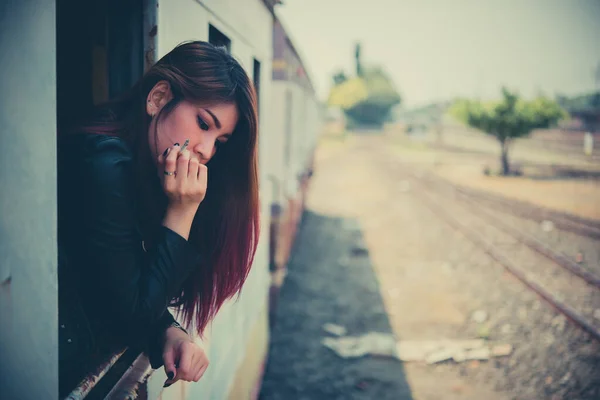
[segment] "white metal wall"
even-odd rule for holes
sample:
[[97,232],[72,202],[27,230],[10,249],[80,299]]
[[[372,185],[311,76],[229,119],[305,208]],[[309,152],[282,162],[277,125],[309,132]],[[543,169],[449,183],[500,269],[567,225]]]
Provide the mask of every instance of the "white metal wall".
[[[30,398],[55,399],[58,391],[57,361],[58,355],[56,249],[56,79],[55,62],[56,52],[55,33],[55,0],[5,0],[0,3],[0,61],[5,69],[1,85],[11,96],[0,109],[0,184],[3,188],[0,200],[0,336],[0,398],[20,398],[14,391],[26,389]],[[239,300],[225,306],[207,333],[209,340],[205,344],[212,363],[201,383],[170,388],[161,395],[164,400],[186,398],[225,399],[237,368],[243,356],[250,327],[266,306],[269,282],[268,265],[268,241],[269,207],[275,196],[267,177],[273,175],[288,188],[280,194],[287,196],[295,194],[298,174],[303,171],[316,139],[316,105],[311,94],[291,84],[283,82],[272,83],[272,17],[261,0],[158,0],[158,18],[157,57],[162,56],[180,42],[195,39],[207,40],[209,23],[232,39],[232,51],[251,75],[254,58],[261,62],[260,128],[259,151],[261,181],[262,235],[253,270]],[[292,149],[288,174],[284,173],[282,156],[285,134],[283,103],[285,90],[290,90],[293,101],[291,128]],[[158,371],[149,382],[149,398],[158,399],[166,376]]]
[[6,95],[0,108],[0,338],[0,399],[56,399],[58,395],[58,333],[56,203],[56,83],[55,0],[2,0],[0,4],[0,63],[3,69],[0,79],[0,86]]
[[[261,63],[260,114],[259,157],[261,183],[266,175],[268,154],[267,147],[272,131],[269,125],[269,116],[272,51],[272,16],[261,0],[209,0],[205,1],[183,0],[159,1],[157,20],[158,29],[157,52],[158,58],[169,52],[175,45],[188,40],[208,40],[209,23],[231,39],[231,51],[252,78],[253,60],[257,59]],[[262,232],[253,268],[238,301],[226,304],[208,329],[205,347],[211,364],[201,381],[193,384],[182,383],[179,388],[173,386],[162,393],[162,399],[167,400],[187,398],[226,399],[238,366],[244,357],[249,333],[254,322],[267,305],[270,277],[268,271],[268,250],[269,202],[261,201],[261,217]],[[149,383],[150,398],[157,398],[166,377],[160,370],[152,376]],[[261,184],[260,199],[270,198],[271,194]]]
[[[280,188],[273,196],[274,202],[284,206],[287,199],[295,197],[299,188],[299,177],[306,169],[316,144],[320,122],[318,111],[318,103],[313,93],[292,82],[280,80],[272,82],[272,112],[269,116],[274,134],[272,139],[269,143],[268,171],[276,182],[275,186]],[[286,160],[286,140],[291,140],[289,160]],[[291,116],[286,112],[287,102],[291,100]],[[286,120],[291,117],[291,121]]]

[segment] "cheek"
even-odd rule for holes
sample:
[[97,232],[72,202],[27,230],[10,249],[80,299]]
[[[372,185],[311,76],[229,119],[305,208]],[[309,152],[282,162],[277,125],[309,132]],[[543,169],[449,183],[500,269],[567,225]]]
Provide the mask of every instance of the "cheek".
[[162,123],[162,128],[159,132],[159,142],[163,144],[167,147],[173,146],[175,143],[179,143],[181,146],[187,137],[185,132],[189,132],[189,128],[185,126],[183,118],[178,118],[179,115],[173,114],[169,116],[169,118]]

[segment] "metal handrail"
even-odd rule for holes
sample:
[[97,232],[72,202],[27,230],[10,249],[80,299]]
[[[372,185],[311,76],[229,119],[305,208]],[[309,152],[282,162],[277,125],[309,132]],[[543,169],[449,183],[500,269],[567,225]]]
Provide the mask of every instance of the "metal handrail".
[[120,352],[113,355],[106,361],[99,365],[95,371],[89,374],[75,387],[71,393],[64,398],[64,400],[79,400],[84,399],[97,384],[123,355],[127,349],[125,349]]

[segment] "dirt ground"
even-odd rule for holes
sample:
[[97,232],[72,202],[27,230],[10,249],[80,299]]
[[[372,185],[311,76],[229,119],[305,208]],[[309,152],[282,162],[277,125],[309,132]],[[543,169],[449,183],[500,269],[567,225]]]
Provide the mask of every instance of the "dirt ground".
[[[446,224],[420,201],[404,177],[395,175],[382,164],[377,149],[384,149],[410,168],[429,168],[446,177],[475,185],[481,170],[481,161],[491,158],[484,151],[462,152],[433,150],[421,141],[408,142],[388,137],[348,137],[344,140],[324,139],[316,154],[315,172],[307,201],[307,208],[279,302],[261,399],[440,399],[592,399],[600,397],[600,347],[536,297],[480,249]],[[397,362],[367,356],[357,360],[342,359],[319,342],[327,335],[321,327],[326,321],[346,326],[351,336],[369,331],[393,332],[398,340],[474,339],[485,329],[490,343],[514,345],[512,355],[486,361],[448,362],[431,365],[421,362]],[[585,198],[599,194],[595,181],[580,185],[590,193],[575,196],[572,188],[565,194],[568,182],[552,180],[542,182],[513,178],[493,180],[481,178],[483,188],[551,207],[592,217],[596,209],[591,202],[573,204],[572,196]],[[487,317],[485,322],[473,320],[474,313],[483,311]],[[364,257],[356,256],[355,248],[367,250]],[[531,190],[538,183],[545,183],[539,189]]]
[[[479,133],[469,132],[455,128],[448,128],[444,133],[440,143],[431,135],[421,141],[409,139],[406,135],[392,131],[394,150],[400,155],[426,164],[440,176],[456,183],[478,189],[500,194],[546,207],[600,220],[600,159],[590,159],[576,152],[563,153],[542,148],[531,139],[519,139],[512,147],[509,155],[512,166],[522,171],[524,176],[503,177],[483,175],[484,168],[498,169],[499,159],[499,146],[495,139]],[[565,179],[576,174],[579,179]]]

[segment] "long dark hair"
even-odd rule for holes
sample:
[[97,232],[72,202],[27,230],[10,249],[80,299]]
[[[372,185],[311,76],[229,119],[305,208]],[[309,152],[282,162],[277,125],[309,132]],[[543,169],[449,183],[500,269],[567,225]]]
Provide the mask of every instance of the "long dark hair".
[[134,150],[140,228],[147,246],[152,246],[158,234],[167,204],[167,200],[157,176],[148,141],[148,131],[151,120],[146,111],[146,99],[151,89],[160,81],[168,82],[174,98],[162,107],[156,116],[157,122],[169,115],[182,100],[203,104],[229,103],[237,105],[239,120],[229,142],[220,148],[208,164],[208,186],[206,195],[197,212],[190,232],[189,241],[202,254],[202,261],[184,283],[181,291],[170,305],[180,307],[186,325],[194,327],[200,335],[225,301],[239,293],[249,273],[256,250],[259,233],[259,214],[257,160],[257,135],[258,131],[257,100],[254,86],[243,68],[226,50],[201,41],[181,43],[153,65],[129,91],[115,100],[96,107],[85,123],[76,123],[71,131],[105,134],[122,137]]

